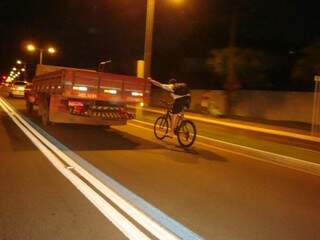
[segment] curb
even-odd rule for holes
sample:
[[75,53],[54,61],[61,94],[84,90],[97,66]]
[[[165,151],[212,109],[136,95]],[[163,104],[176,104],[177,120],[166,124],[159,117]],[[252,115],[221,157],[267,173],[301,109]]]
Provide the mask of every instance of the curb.
[[[203,142],[196,141],[195,144],[202,145],[208,148],[213,148],[239,155],[247,157],[268,163],[269,163],[296,170],[317,176],[320,176],[320,164],[296,158],[274,153],[266,151],[244,146],[222,141],[207,137],[203,136],[197,136],[198,139],[202,139],[211,143],[210,144]],[[153,126],[153,124],[137,120],[132,120],[135,122],[149,126]],[[129,125],[134,125],[133,123]]]
[[[215,124],[230,127],[257,132],[274,135],[278,136],[287,137],[293,138],[301,140],[314,142],[316,143],[320,143],[320,137],[311,136],[302,134],[296,133],[280,130],[266,129],[267,128],[256,127],[242,124],[236,123],[225,122],[213,119],[209,119],[204,117],[199,117],[190,115],[186,112],[186,117],[192,120],[210,124]],[[150,112],[159,114],[163,114],[165,112],[159,110],[151,109],[143,107],[138,107],[130,105],[128,108]]]
[[198,136],[198,138],[203,139],[211,142],[216,146],[214,146],[201,142],[199,144],[208,146],[218,148],[224,151],[230,151],[236,154],[241,155],[247,156],[255,159],[261,161],[278,165],[307,173],[318,176],[320,176],[320,164],[303,160],[296,158],[278,154],[253,148],[235,144],[209,138],[202,136]]

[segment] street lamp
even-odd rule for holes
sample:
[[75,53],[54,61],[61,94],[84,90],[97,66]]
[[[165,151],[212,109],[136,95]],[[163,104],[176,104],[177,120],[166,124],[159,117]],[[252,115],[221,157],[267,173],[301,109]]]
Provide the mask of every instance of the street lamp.
[[20,68],[26,68],[26,62],[19,60],[17,60],[16,62],[19,66],[20,64]]
[[108,64],[112,62],[111,58],[110,60],[103,61],[99,63],[98,67],[98,71],[100,72],[104,72],[105,70],[106,64]]
[[39,59],[39,64],[42,64],[43,60],[43,55],[44,51],[46,51],[50,54],[54,54],[56,51],[56,49],[52,47],[46,48],[48,49],[38,48],[33,45],[34,44],[30,44],[28,45],[27,46],[27,50],[31,52],[34,52],[35,50],[39,50],[40,54]]
[[[150,77],[151,73],[151,68],[152,52],[153,32],[154,20],[155,4],[155,0],[147,0],[147,9],[145,37],[144,56],[144,78],[146,78]],[[179,4],[183,2],[185,0],[169,0],[177,4]]]
[[30,44],[28,45],[27,46],[27,50],[32,52],[36,50],[35,46],[31,44]]
[[23,79],[25,82],[26,78],[26,73],[27,63],[23,61],[19,60],[16,61],[16,62],[19,66],[20,64],[20,70],[23,74]]
[[57,51],[52,47],[50,47],[49,49],[48,47],[48,52],[52,54],[53,54]]

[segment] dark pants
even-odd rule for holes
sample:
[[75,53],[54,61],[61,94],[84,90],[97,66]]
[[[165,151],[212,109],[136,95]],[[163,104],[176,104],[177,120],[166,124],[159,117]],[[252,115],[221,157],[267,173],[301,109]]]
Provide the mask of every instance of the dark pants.
[[190,100],[191,100],[190,96],[183,96],[185,97],[178,98],[174,101],[172,109],[172,113],[174,114],[178,114],[178,113],[182,112],[185,107],[188,108],[189,108],[190,104]]

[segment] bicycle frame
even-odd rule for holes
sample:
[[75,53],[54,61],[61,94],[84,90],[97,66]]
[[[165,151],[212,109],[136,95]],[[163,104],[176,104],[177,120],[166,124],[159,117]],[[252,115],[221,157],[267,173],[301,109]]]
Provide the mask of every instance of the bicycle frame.
[[[172,109],[172,104],[170,104],[164,101],[160,101],[166,105],[166,113],[164,115],[167,120],[168,120],[169,126],[171,128],[172,123],[171,119],[172,121],[172,114],[173,116]],[[184,119],[184,109],[183,111],[177,114],[176,127],[177,128],[178,128],[180,124]]]
[[[196,130],[195,126],[193,122],[189,120],[184,118],[184,111],[180,112],[182,113],[177,114],[176,127],[175,125],[174,134],[178,136],[177,137],[179,144],[184,147],[190,147],[193,143],[196,137]],[[171,124],[172,116],[172,105],[167,103],[168,102],[161,101],[166,104],[166,111],[162,116],[158,117],[154,125],[154,133],[157,138],[161,140],[165,137],[168,132],[169,128],[172,128]],[[157,131],[158,122],[159,120],[160,127],[160,131],[165,130],[165,133],[161,134],[162,133],[158,134]],[[192,129],[191,134],[190,136],[190,128]],[[161,124],[166,123],[163,125]],[[165,122],[162,121],[165,120]]]

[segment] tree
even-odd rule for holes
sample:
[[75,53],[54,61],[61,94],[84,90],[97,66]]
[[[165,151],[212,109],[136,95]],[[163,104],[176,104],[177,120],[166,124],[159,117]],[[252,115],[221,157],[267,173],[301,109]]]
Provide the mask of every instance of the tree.
[[292,71],[292,78],[294,79],[294,83],[299,87],[304,86],[312,86],[313,84],[314,75],[320,74],[320,41],[317,42],[303,49],[300,54],[298,52],[298,59],[294,65]]
[[216,50],[211,51],[211,55],[207,62],[208,65],[211,70],[222,79],[224,88],[226,92],[226,99],[225,114],[229,115],[231,111],[232,99],[232,93],[242,87],[251,88],[255,88],[265,86],[267,82],[266,79],[265,74],[268,64],[268,58],[263,52],[251,49],[246,49],[240,48],[230,47],[227,48]]

